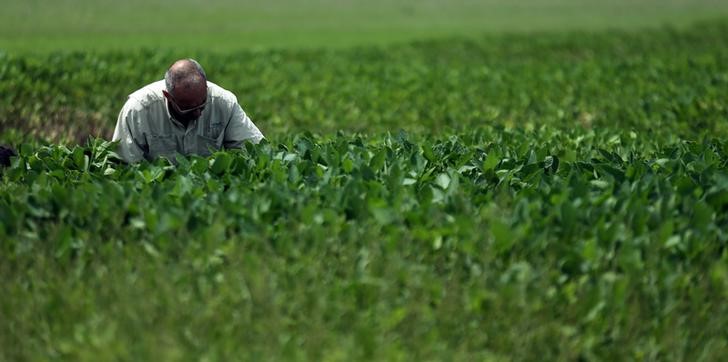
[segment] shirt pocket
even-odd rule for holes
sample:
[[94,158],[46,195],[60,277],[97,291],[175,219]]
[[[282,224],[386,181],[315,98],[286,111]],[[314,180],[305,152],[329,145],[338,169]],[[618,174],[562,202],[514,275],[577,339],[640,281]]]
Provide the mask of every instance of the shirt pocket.
[[173,158],[177,149],[177,145],[174,136],[168,135],[151,135],[149,142],[149,158],[152,159],[162,156],[169,158]]
[[198,135],[197,138],[197,142],[196,153],[202,156],[209,156],[211,153],[220,149],[222,145],[222,137],[218,137],[214,138]]
[[218,139],[222,133],[224,129],[225,124],[222,122],[210,122],[208,125],[206,132],[204,132],[203,136],[208,138],[211,139]]

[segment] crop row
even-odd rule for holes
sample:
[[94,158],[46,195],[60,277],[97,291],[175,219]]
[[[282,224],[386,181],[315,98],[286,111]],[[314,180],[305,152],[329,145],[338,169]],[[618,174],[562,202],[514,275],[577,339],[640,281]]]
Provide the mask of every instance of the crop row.
[[0,53],[0,126],[3,131],[2,141],[14,143],[38,139],[83,141],[88,133],[109,138],[118,112],[127,95],[147,83],[161,79],[166,68],[176,58],[194,56],[206,67],[210,79],[237,94],[241,104],[266,134],[284,134],[289,131],[334,132],[339,130],[381,132],[402,128],[412,132],[437,132],[447,130],[466,130],[473,126],[500,125],[522,128],[537,128],[544,124],[563,129],[608,127],[693,136],[706,132],[724,134],[728,88],[728,27],[725,22],[717,21],[679,30],[664,29],[629,33],[610,32],[595,34],[548,34],[440,40],[399,45],[341,50],[283,50],[188,54],[153,49],[116,53],[75,52],[38,55]]

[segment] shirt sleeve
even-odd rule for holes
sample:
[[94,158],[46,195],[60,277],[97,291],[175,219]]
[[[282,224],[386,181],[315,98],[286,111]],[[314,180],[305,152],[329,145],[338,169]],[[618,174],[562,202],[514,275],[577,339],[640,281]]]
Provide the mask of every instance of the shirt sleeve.
[[144,148],[145,143],[143,137],[137,130],[136,120],[138,117],[138,112],[134,111],[130,104],[131,100],[129,100],[122,109],[118,117],[112,141],[119,141],[118,149],[118,153],[121,158],[128,163],[135,163],[141,161],[144,157]]
[[257,127],[250,119],[237,102],[234,102],[233,109],[230,120],[225,131],[223,146],[226,148],[240,148],[246,140],[257,144],[265,137],[263,135]]

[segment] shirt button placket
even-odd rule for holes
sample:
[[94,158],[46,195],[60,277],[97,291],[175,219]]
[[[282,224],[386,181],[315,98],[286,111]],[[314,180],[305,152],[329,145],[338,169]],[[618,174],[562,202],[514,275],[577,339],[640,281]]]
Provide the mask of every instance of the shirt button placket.
[[185,152],[188,154],[192,154],[194,151],[194,139],[193,135],[197,133],[193,131],[195,131],[197,127],[197,120],[195,120],[186,128],[184,136]]

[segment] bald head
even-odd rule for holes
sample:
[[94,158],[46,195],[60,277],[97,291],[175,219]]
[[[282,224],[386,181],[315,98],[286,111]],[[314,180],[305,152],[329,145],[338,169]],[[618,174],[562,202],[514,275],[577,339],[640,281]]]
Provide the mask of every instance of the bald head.
[[175,96],[180,93],[197,92],[205,88],[207,79],[204,71],[199,63],[192,59],[181,59],[172,64],[165,74],[165,83],[167,91]]
[[191,59],[185,59],[174,62],[165,74],[166,90],[163,90],[163,94],[167,100],[167,105],[171,115],[180,122],[187,123],[196,119],[201,116],[205,106],[207,98],[207,80],[203,69],[197,62]]

